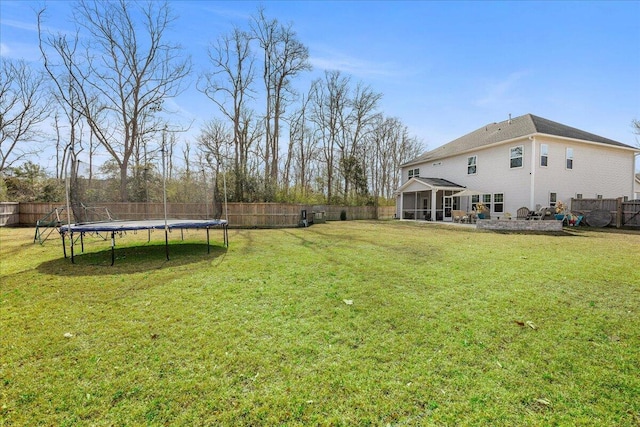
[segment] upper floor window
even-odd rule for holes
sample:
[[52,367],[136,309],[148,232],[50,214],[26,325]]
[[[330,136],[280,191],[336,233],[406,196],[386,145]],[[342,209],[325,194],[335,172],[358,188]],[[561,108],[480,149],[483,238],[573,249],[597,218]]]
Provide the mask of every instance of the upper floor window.
[[573,169],[573,148],[567,148],[566,151],[566,169]]
[[510,148],[510,168],[519,168],[523,166],[523,159],[524,145],[514,147]]
[[409,169],[408,174],[408,178],[417,177],[419,177],[419,168],[415,168],[417,169]]
[[548,145],[546,144],[541,144],[540,147],[540,166],[543,167],[547,167],[548,165]]
[[477,156],[469,156],[468,159],[467,174],[471,175],[476,174],[477,170]]

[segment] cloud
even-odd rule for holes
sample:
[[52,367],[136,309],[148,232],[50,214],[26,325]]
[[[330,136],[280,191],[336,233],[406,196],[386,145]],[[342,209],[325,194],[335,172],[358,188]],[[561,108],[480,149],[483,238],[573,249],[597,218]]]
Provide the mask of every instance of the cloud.
[[484,96],[474,102],[475,106],[484,107],[500,105],[511,102],[514,99],[520,83],[530,72],[526,70],[522,70],[520,71],[513,72],[504,79],[500,81],[491,83],[486,86]]
[[0,19],[0,25],[16,29],[25,30],[34,32],[38,32],[37,24],[33,22],[27,22],[14,20]]
[[0,56],[5,57],[10,57],[11,55],[11,49],[4,43],[0,43]]
[[390,77],[398,77],[398,75],[407,73],[403,70],[399,70],[394,64],[387,62],[380,62],[370,61],[343,53],[321,47],[316,47],[311,50],[309,61],[315,69],[326,70],[338,70],[361,78]]

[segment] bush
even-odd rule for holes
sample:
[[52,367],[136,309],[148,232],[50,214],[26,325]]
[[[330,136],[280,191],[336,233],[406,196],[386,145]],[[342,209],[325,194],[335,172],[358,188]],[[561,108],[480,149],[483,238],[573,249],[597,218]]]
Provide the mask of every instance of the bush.
[[340,214],[340,219],[341,221],[345,221],[347,218],[347,214],[346,210],[342,210]]

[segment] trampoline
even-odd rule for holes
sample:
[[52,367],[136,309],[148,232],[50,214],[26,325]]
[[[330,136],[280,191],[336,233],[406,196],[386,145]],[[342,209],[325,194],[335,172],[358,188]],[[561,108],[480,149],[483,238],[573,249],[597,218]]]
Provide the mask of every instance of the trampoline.
[[210,253],[210,246],[209,229],[222,229],[224,245],[228,248],[228,221],[219,219],[198,220],[158,219],[160,220],[116,221],[112,221],[85,223],[79,223],[67,225],[62,225],[59,229],[62,239],[64,257],[67,258],[67,254],[65,238],[68,234],[70,242],[71,261],[74,263],[74,233],[79,233],[82,247],[82,251],[84,251],[84,243],[83,238],[86,233],[111,233],[111,265],[114,265],[115,259],[115,233],[121,234],[128,231],[151,230],[165,230],[165,250],[167,261],[169,258],[168,231],[175,229],[206,229],[207,239],[207,252]]

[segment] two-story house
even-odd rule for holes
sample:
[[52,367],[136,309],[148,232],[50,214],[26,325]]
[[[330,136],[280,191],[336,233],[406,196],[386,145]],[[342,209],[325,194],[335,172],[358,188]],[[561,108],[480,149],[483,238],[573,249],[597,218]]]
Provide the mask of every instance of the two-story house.
[[635,155],[639,152],[637,148],[603,137],[530,114],[490,124],[428,152],[400,166],[402,182],[396,192],[397,217],[406,219],[451,220],[451,210],[471,210],[481,201],[490,211],[491,217],[502,217],[508,212],[515,217],[518,208],[527,207],[533,211],[540,207],[553,206],[560,200],[566,203],[572,198],[599,198],[634,197]]

